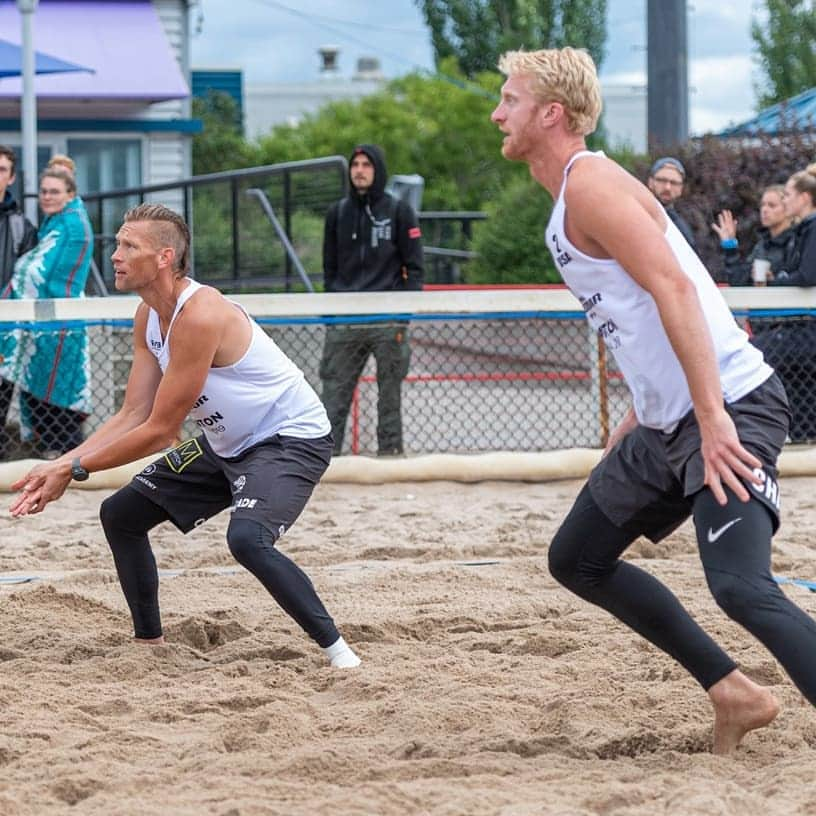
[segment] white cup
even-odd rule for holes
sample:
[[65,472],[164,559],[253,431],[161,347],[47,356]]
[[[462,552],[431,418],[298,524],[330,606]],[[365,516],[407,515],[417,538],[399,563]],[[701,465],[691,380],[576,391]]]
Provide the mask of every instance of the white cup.
[[762,286],[766,285],[771,268],[771,264],[769,260],[763,259],[756,259],[753,261],[751,274],[752,280],[755,286]]

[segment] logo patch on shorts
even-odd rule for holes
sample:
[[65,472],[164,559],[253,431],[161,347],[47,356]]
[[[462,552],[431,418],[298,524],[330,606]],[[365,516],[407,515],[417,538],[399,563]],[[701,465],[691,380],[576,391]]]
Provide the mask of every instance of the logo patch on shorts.
[[756,468],[752,471],[760,479],[762,483],[758,485],[750,481],[749,486],[758,496],[763,497],[779,510],[781,503],[780,489],[777,481],[770,476],[761,468]]
[[192,462],[203,455],[203,451],[198,440],[194,438],[186,441],[166,453],[164,457],[171,470],[176,473],[180,473]]
[[232,482],[236,492],[241,492],[246,484],[246,475],[241,475]]

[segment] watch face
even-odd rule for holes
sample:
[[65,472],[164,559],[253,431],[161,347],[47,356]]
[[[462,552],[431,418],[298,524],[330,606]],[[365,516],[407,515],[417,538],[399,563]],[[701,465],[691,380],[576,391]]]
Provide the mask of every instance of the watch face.
[[71,472],[73,480],[82,481],[89,479],[89,474],[87,470],[81,466],[77,458],[72,464]]

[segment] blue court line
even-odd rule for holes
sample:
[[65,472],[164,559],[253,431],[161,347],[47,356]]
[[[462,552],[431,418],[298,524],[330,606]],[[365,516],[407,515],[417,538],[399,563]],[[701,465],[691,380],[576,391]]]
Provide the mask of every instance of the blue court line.
[[804,587],[816,593],[816,581],[808,581],[810,580],[791,578],[778,576],[774,576],[774,580],[779,584],[791,584]]

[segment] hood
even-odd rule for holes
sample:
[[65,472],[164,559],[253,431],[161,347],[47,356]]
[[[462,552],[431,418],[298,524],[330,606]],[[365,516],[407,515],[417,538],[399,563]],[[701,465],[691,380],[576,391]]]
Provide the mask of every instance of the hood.
[[[382,150],[377,145],[369,144],[358,144],[354,149],[349,159],[349,166],[355,155],[362,153],[368,157],[374,166],[375,170],[375,174],[373,183],[367,194],[368,198],[373,201],[379,199],[383,195],[387,179],[387,173],[384,156]],[[355,189],[351,181],[349,168],[349,183],[352,194],[356,193]]]
[[10,190],[6,190],[4,197],[0,201],[0,212],[13,212],[17,210],[17,202],[13,197]]

